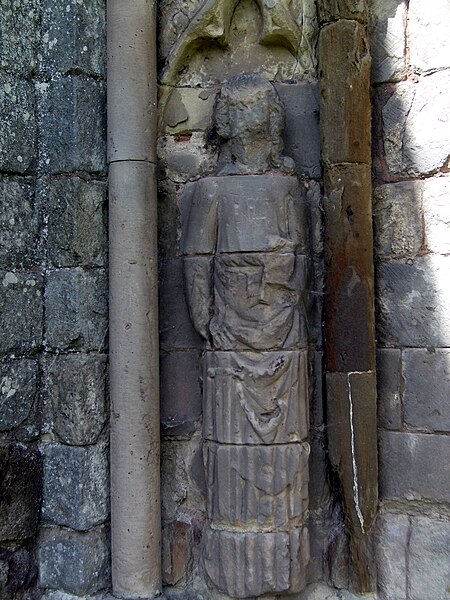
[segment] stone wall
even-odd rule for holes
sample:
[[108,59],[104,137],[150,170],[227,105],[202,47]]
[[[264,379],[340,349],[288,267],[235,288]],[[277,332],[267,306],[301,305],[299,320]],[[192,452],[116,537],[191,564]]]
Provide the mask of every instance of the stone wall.
[[417,0],[384,0],[372,3],[372,28],[374,131],[374,215],[377,295],[380,492],[380,511],[378,537],[379,597],[384,600],[424,600],[448,597],[450,577],[450,482],[449,405],[450,379],[449,327],[450,259],[449,255],[450,195],[449,159],[450,149],[450,112],[448,98],[450,91],[450,45],[447,33],[450,26],[450,6],[446,0],[437,0],[432,6]]
[[34,598],[33,588],[57,589],[80,595],[109,586],[108,496],[107,365],[107,272],[105,121],[105,76],[104,1],[19,0],[2,4],[0,16],[0,262],[1,273],[0,300],[1,357],[0,418],[0,598]]

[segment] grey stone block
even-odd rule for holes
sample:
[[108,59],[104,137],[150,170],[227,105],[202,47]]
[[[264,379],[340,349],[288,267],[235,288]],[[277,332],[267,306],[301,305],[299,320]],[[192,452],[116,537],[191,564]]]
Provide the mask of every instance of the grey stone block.
[[228,531],[208,529],[205,534],[204,562],[207,574],[219,590],[235,598],[250,598],[269,593],[293,593],[301,591],[305,586],[305,572],[309,557],[308,533],[306,529],[296,529],[291,533],[283,532],[273,533]]
[[5,2],[0,13],[0,66],[6,70],[26,75],[32,74],[36,65],[36,52],[39,16],[39,10],[40,0],[17,0],[13,2]]
[[412,518],[412,530],[410,542],[409,570],[410,584],[410,600],[427,600],[448,599],[450,592],[450,524],[448,520],[440,520],[423,517]]
[[163,136],[158,139],[157,149],[159,162],[160,175],[160,179],[164,179],[166,176],[174,182],[183,183],[190,179],[206,175],[214,169],[217,163],[217,151],[208,141],[205,132],[198,132],[194,131],[192,134],[169,136]]
[[[414,84],[409,82],[402,83],[397,86],[395,91],[382,110],[384,147],[388,166],[391,173],[413,176],[429,173],[444,166],[448,160],[450,132],[450,108],[447,101],[450,84],[450,71],[441,71],[420,79],[418,83]],[[439,126],[436,126],[436,115],[439,115]]]
[[26,173],[34,167],[35,161],[35,141],[36,133],[34,90],[32,83],[24,79],[20,79],[14,76],[0,72],[0,170],[21,173]]
[[433,500],[440,502],[450,502],[450,490],[448,484],[450,473],[450,445],[448,436],[429,434],[385,431],[380,433],[379,456],[380,463],[379,467],[380,475],[379,486],[381,499]]
[[406,5],[403,0],[383,0],[371,3],[370,26],[372,65],[372,82],[377,83],[402,80],[406,72],[406,62],[405,58],[406,50]]
[[107,190],[106,183],[98,181],[84,181],[77,177],[70,177],[43,183],[38,187],[38,192],[48,211],[47,234],[47,244],[49,261],[55,266],[64,267],[81,265],[100,266],[106,265],[107,244],[106,195]]
[[409,517],[405,515],[391,514],[378,517],[376,528],[376,539],[375,543],[377,564],[378,568],[378,590],[383,600],[406,600],[407,596],[408,559],[408,547],[410,531]]
[[379,349],[377,353],[377,388],[378,410],[378,422],[380,427],[387,429],[400,429],[402,424],[401,413],[401,350],[397,349]]
[[437,177],[426,179],[423,183],[423,204],[425,227],[426,243],[429,250],[434,253],[446,254],[450,254],[450,238],[449,234],[450,220],[450,178],[446,177]]
[[424,240],[424,234],[422,220],[422,192],[423,186],[421,181],[411,181],[383,185],[375,188],[373,199],[374,232],[375,252],[381,257],[414,257],[422,247]]
[[310,451],[309,444],[282,444],[262,446],[239,446],[210,443],[205,447],[205,459],[207,475],[208,500],[207,504],[208,516],[215,528],[239,528],[246,531],[278,531],[302,525],[306,519],[308,504],[308,459]]
[[319,115],[319,91],[317,83],[304,82],[296,84],[274,84],[284,106],[286,118],[284,136],[284,153],[294,160],[297,173],[313,178],[321,177],[320,142]]
[[109,499],[109,485],[108,452],[107,446],[103,443],[85,448],[52,444],[42,444],[41,448],[44,455],[44,479],[42,517],[47,521],[78,530],[86,530],[105,521],[108,517]]
[[183,259],[169,259],[160,265],[159,305],[160,333],[160,341],[163,349],[198,349],[203,347],[203,341],[195,330],[192,324],[185,297],[185,290],[183,270]]
[[389,346],[428,347],[432,346],[445,347],[450,346],[450,306],[448,300],[450,296],[450,257],[446,256],[429,255],[417,258],[413,262],[396,260],[380,264],[377,270],[378,332],[380,343]]
[[43,307],[42,291],[43,281],[41,275],[0,271],[0,330],[2,334],[0,338],[0,352],[26,352],[38,348],[42,342],[42,329]]
[[89,74],[104,75],[106,59],[105,52],[105,3],[101,0],[86,1],[70,0],[63,5],[57,0],[44,0],[42,4],[41,31],[39,53],[39,70],[44,71],[65,73],[71,70],[79,70]]
[[448,34],[450,27],[450,7],[447,0],[434,0],[432,11],[420,0],[411,0],[409,4],[409,20],[410,58],[412,66],[421,71],[446,68],[450,67],[450,42]]
[[96,442],[104,427],[107,420],[106,393],[106,356],[84,355],[76,353],[65,356],[50,356],[46,358],[44,365],[44,415],[48,429],[53,429],[61,441],[67,444],[76,445],[92,444]]
[[17,598],[23,598],[23,600],[35,600],[32,589],[35,583],[37,574],[37,569],[33,558],[28,550],[23,547],[15,547],[12,543],[11,545],[0,549],[0,597],[4,600],[14,600]]
[[83,77],[71,76],[54,79],[50,83],[38,85],[38,117],[40,141],[39,167],[45,172],[56,173],[77,171],[104,172],[106,168],[106,131],[105,88],[104,83]]
[[42,529],[38,543],[39,581],[39,587],[59,590],[80,596],[88,595],[110,586],[109,546],[108,533],[106,527],[100,527],[85,533],[54,529]]
[[37,360],[29,359],[11,359],[5,358],[0,363],[0,431],[6,431],[20,426],[28,418],[33,407],[37,401],[38,381],[38,367]]
[[311,449],[309,463],[309,505],[310,511],[317,511],[326,510],[330,507],[331,499],[331,495],[328,477],[328,451],[325,438],[321,435],[311,435],[310,442]]
[[170,181],[166,180],[159,182],[158,187],[158,255],[162,261],[171,258],[175,258],[178,254],[178,222],[179,218],[177,200],[177,189],[179,186]]
[[46,342],[50,347],[60,349],[95,350],[100,352],[105,349],[107,324],[107,280],[105,271],[101,269],[84,270],[80,268],[56,270],[48,274],[45,296],[46,314]]
[[450,349],[405,349],[403,355],[403,377],[405,382],[404,399],[404,420],[407,425],[416,428],[450,432]]
[[7,447],[0,449],[0,541],[11,540],[24,540],[34,535],[38,529],[42,496],[42,459],[38,451],[34,448],[27,449],[22,445],[11,444]]
[[34,187],[31,178],[0,177],[0,265],[4,268],[26,268],[38,264],[39,260],[37,252],[39,233],[41,218],[39,206],[34,197]]
[[202,396],[200,386],[200,355],[196,352],[173,352],[162,354],[160,363],[161,381],[161,420],[164,432],[170,435],[187,434],[193,433],[195,429],[195,422],[200,418],[202,409]]
[[173,134],[188,134],[194,131],[204,131],[212,127],[213,121],[213,110],[216,97],[216,93],[214,89],[210,90],[195,88],[177,88],[170,90],[170,88],[162,87],[162,94],[170,94],[169,100],[164,108],[164,115],[163,128],[164,133]]

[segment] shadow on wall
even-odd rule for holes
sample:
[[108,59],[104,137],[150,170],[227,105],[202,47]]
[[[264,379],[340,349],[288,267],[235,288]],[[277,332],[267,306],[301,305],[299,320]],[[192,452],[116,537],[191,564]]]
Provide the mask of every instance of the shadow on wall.
[[381,514],[378,529],[379,591],[383,598],[416,598],[431,599],[447,597],[450,577],[450,528],[448,505],[450,501],[450,410],[450,308],[450,178],[449,174],[450,134],[450,45],[447,34],[450,24],[450,7],[446,0],[438,0],[431,11],[418,0],[373,3],[372,11],[374,127],[374,218],[376,265],[378,352],[378,399]]

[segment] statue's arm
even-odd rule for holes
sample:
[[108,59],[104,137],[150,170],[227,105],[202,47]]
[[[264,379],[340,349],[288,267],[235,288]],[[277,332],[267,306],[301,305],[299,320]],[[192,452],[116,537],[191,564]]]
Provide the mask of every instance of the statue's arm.
[[192,256],[184,258],[184,266],[185,292],[191,319],[196,330],[204,339],[209,340],[209,325],[211,316],[212,298],[212,264],[213,260],[212,256]]

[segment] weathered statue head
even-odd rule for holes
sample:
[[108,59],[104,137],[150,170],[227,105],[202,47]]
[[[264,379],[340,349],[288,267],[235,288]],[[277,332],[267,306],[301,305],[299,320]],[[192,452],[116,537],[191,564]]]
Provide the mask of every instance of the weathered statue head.
[[217,132],[224,142],[219,159],[219,172],[232,174],[259,173],[275,168],[281,168],[286,171],[293,171],[293,161],[280,155],[283,147],[282,136],[284,125],[284,108],[273,85],[261,76],[254,74],[242,74],[232,78],[222,87],[216,103],[215,112],[215,121]]

